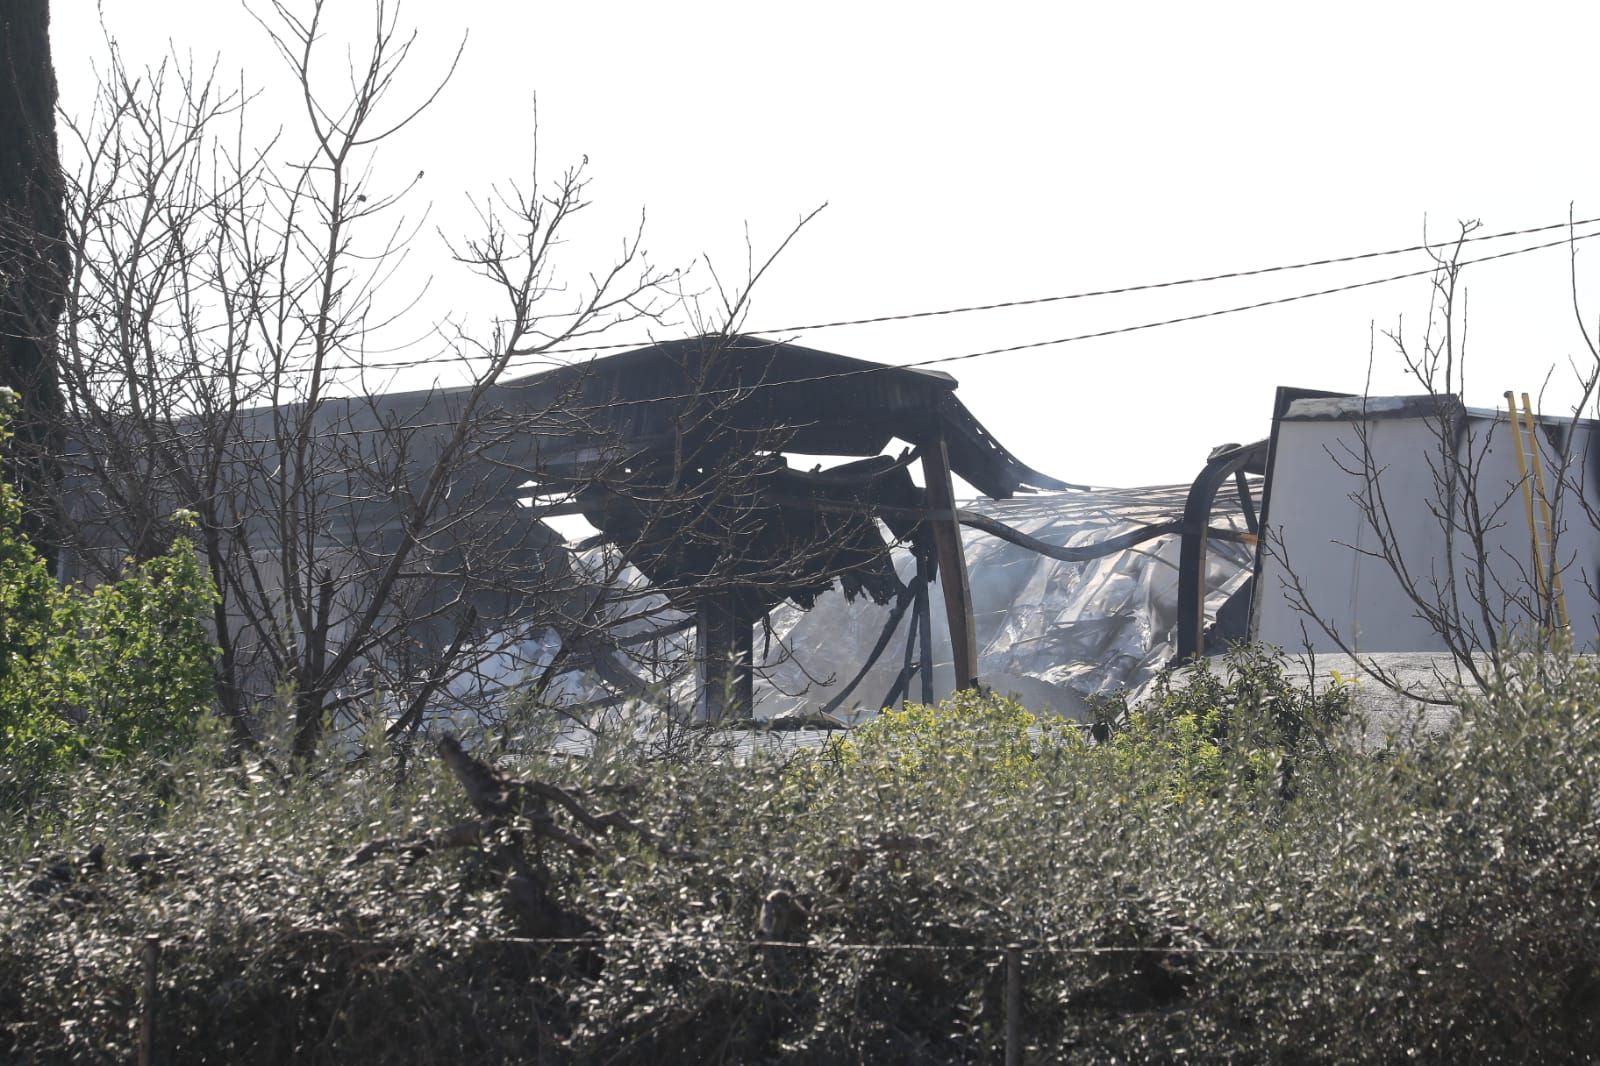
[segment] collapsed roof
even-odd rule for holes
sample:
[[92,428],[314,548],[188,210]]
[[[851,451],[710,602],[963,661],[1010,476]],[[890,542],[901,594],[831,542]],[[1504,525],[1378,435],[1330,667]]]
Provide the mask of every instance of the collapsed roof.
[[[927,500],[908,472],[912,462],[931,448],[942,447],[951,471],[991,498],[1068,486],[1018,461],[985,429],[955,395],[956,380],[945,373],[884,365],[799,346],[735,334],[671,341],[510,382],[502,387],[524,410],[550,410],[559,429],[542,436],[523,466],[545,493],[569,493],[571,504],[679,607],[692,610],[704,596],[732,591],[739,615],[755,618],[786,598],[806,608],[838,579],[850,599],[864,590],[876,603],[886,602],[902,588],[887,551],[893,541],[917,540]],[[858,458],[831,468],[793,469],[784,455]],[[880,454],[897,439],[910,446],[898,459]]]
[[[1165,588],[1175,585],[1177,654],[1194,652],[1220,586],[1246,563],[1257,523],[1244,475],[1260,472],[1266,443],[1218,451],[1178,512],[1173,489],[1152,510],[1150,498],[1086,492],[1035,470],[1009,453],[955,396],[956,381],[946,373],[884,365],[790,344],[737,335],[676,340],[479,387],[368,395],[233,412],[216,461],[237,473],[221,479],[248,543],[271,548],[275,516],[250,494],[272,494],[270,473],[296,461],[326,480],[311,532],[359,564],[381,562],[403,536],[417,545],[402,574],[406,632],[430,655],[461,641],[454,605],[471,605],[483,641],[547,632],[563,650],[539,666],[542,673],[607,666],[634,697],[651,689],[646,679],[628,677],[618,641],[571,654],[596,632],[596,606],[614,591],[572,566],[573,552],[541,517],[581,513],[646,582],[665,632],[696,631],[701,693],[727,680],[744,687],[726,706],[747,715],[755,702],[750,673],[758,664],[777,677],[784,665],[755,656],[751,631],[784,601],[793,606],[771,620],[779,642],[810,639],[823,671],[851,644],[827,637],[824,616],[802,618],[831,587],[843,593],[827,600],[890,613],[849,684],[812,686],[834,708],[847,699],[876,699],[870,674],[904,620],[906,650],[885,702],[914,695],[914,659],[924,698],[985,679],[1033,691],[1041,705],[1068,711],[1085,692],[1140,677],[1171,657]],[[966,561],[1003,558],[1008,573],[1033,565],[1048,585],[1096,574],[1123,574],[1099,591],[1144,587],[1143,605],[1120,607],[1091,625],[1092,605],[1079,601],[1053,624],[1024,621],[1043,601],[1001,606],[985,580],[968,584]],[[447,469],[449,506],[426,529],[417,526],[406,504],[438,469]],[[1211,527],[1216,492],[1229,477],[1239,480],[1241,520]],[[962,478],[993,501],[985,506],[956,507],[951,477]],[[1058,699],[1056,678],[1094,674],[1099,680]],[[945,598],[944,625],[934,626],[928,603],[933,587]],[[1014,639],[991,629],[1036,625],[1046,628]],[[953,677],[930,682],[936,658],[954,665]],[[958,524],[987,534],[963,550]],[[1052,489],[1033,506],[1012,497]],[[813,468],[790,465],[796,455],[822,459]],[[257,583],[301,579],[262,571]],[[1092,636],[1108,627],[1121,633],[1108,643]],[[1002,650],[1020,641],[1031,649],[1020,657]],[[1208,558],[1208,539],[1228,546]],[[1136,545],[1179,534],[1146,550]]]
[[743,335],[697,337],[666,342],[502,383],[500,406],[508,410],[551,410],[568,436],[541,440],[532,466],[550,477],[572,470],[593,472],[599,462],[619,459],[618,448],[632,455],[657,455],[682,450],[708,459],[751,447],[810,455],[878,457],[895,438],[916,445],[937,437],[945,442],[952,470],[989,498],[1005,499],[1020,491],[1069,487],[1019,461],[990,434],[955,395],[956,379],[943,372],[881,364],[791,344]]
[[[580,512],[678,605],[692,608],[702,591],[738,586],[756,614],[787,598],[806,606],[838,579],[851,596],[864,591],[881,603],[899,588],[876,518],[884,519],[894,539],[912,537],[924,503],[907,470],[916,450],[896,459],[881,454],[896,438],[919,450],[942,441],[950,470],[992,498],[1067,486],[1017,460],[985,429],[955,395],[956,379],[937,371],[900,368],[740,334],[670,341],[496,383],[472,406],[472,443],[450,470],[454,491],[473,496],[472,522],[453,522],[430,536],[429,552],[440,561],[460,553],[453,539],[491,536],[503,544],[506,560],[531,567],[559,566],[550,549],[561,540],[540,518]],[[284,436],[282,425],[303,426],[315,466],[356,471],[388,486],[417,486],[431,471],[464,418],[470,387],[322,399],[305,420],[300,403],[234,413],[226,462],[236,467],[237,512],[260,541],[275,536],[273,512],[241,499],[257,491],[263,473],[292,460],[300,431]],[[404,493],[345,492],[329,500],[317,528],[330,541],[379,549],[402,535]],[[861,461],[808,470],[791,467],[781,453],[857,458]],[[536,508],[523,505],[534,491],[555,498]]]

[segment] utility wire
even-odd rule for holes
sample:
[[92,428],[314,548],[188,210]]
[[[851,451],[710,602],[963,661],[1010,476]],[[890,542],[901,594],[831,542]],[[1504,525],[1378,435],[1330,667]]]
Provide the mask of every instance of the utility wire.
[[[1490,241],[1600,223],[1600,216],[1485,234],[1470,234],[1456,239],[1250,269],[1063,294],[851,319],[826,321],[790,326],[741,330],[747,334],[789,334],[833,328],[904,321],[1008,309],[1159,290],[1344,264],[1452,247],[1460,243]],[[326,373],[404,369],[439,363],[466,363],[494,357],[482,353],[441,355],[422,358],[329,365],[323,368]],[[553,355],[602,352],[647,347],[656,341],[637,341],[558,347],[511,358],[537,362]]]
[[[594,946],[609,945],[694,947],[725,950],[788,950],[830,954],[921,953],[976,956],[997,955],[1016,948],[1025,956],[1097,956],[1128,955],[1398,959],[1414,959],[1415,952],[1394,949],[1326,948],[1296,945],[1227,946],[1171,943],[1106,945],[1053,942],[1027,938],[978,944],[939,944],[895,942],[795,941],[665,933],[650,935],[603,934],[537,937],[508,936],[472,937],[473,942],[528,946]],[[348,937],[346,942],[376,947],[413,947],[426,940],[418,937]],[[127,938],[144,941],[143,934]],[[171,942],[183,942],[180,936]]]
[[[903,321],[1007,309],[1158,290],[1342,264],[1452,247],[1460,243],[1501,239],[1599,223],[1600,216],[1480,235],[1468,235],[1457,239],[1251,269],[1064,294],[852,319],[827,321],[782,327],[740,330],[746,334],[789,334],[833,328]],[[537,354],[541,356],[645,347],[654,342],[646,341],[551,349]],[[419,365],[432,360],[416,360],[407,362],[369,364],[377,369]],[[462,361],[485,357],[480,356],[454,356],[445,358]]]
[[[1437,265],[1421,269],[1282,297],[1152,321],[1038,341],[897,364],[885,364],[776,381],[633,399],[614,399],[601,404],[561,407],[563,415],[578,415],[640,405],[723,396],[748,395],[762,389],[858,377],[885,372],[912,370],[1132,333],[1297,302],[1436,274]],[[360,434],[401,432],[432,428],[455,428],[454,421],[438,421],[391,426],[355,427],[312,432],[309,436],[347,437]],[[1500,260],[1600,236],[1599,231],[1459,261],[1461,267]],[[538,387],[542,384],[538,377],[499,383],[501,389]],[[242,444],[277,444],[278,438],[233,440]],[[344,397],[328,402],[358,402],[366,397]],[[61,458],[77,457],[85,453],[69,453]]]
[[[909,367],[930,366],[1117,335],[1280,305],[1435,274],[1439,269],[1435,267],[1304,293],[1130,326],[1080,334],[1056,339],[1004,347],[904,364]],[[1545,243],[1460,261],[1460,267],[1503,259],[1518,255],[1565,245],[1575,241],[1600,236],[1600,231],[1557,241]]]
[[1259,268],[1114,288],[925,311],[800,325],[774,329],[755,329],[744,331],[750,333],[790,333],[846,326],[864,325],[1038,305],[1098,297],[1133,293],[1257,276],[1323,266],[1350,263],[1390,256],[1456,246],[1457,242],[1489,240],[1528,235],[1565,227],[1574,227],[1600,222],[1600,217],[1476,236],[1470,235],[1453,240]]
[[[1031,941],[952,945],[904,943],[860,943],[821,941],[792,941],[663,935],[651,936],[600,935],[565,937],[490,937],[494,943],[533,945],[591,945],[612,944],[684,946],[724,949],[757,949],[810,951],[820,953],[870,954],[891,952],[978,955],[995,955],[1015,946],[1025,955],[1105,956],[1110,955],[1199,955],[1245,957],[1369,958],[1411,957],[1409,953],[1352,949],[1333,949],[1297,946],[1215,946],[1202,944],[1184,945],[1087,945]],[[384,944],[396,941],[370,940],[362,943]]]
[[[595,411],[615,407],[727,394],[746,393],[765,388],[862,376],[888,371],[917,369],[1131,333],[1297,302],[1435,274],[1438,266],[1339,286],[1191,314],[1051,339],[895,364],[887,364],[739,387],[703,390],[699,392],[637,399],[619,399],[577,410]],[[1459,267],[1494,261],[1565,245],[1571,242],[1600,236],[1599,231],[1560,240],[1528,246],[1461,261]],[[538,382],[536,378],[503,383],[501,387],[530,387]]]

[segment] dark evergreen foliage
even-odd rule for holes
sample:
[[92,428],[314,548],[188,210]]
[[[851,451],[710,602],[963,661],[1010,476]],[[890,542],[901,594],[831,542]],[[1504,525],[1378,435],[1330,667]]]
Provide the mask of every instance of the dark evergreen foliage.
[[23,410],[15,428],[20,445],[10,462],[13,477],[22,486],[29,536],[49,554],[51,548],[49,493],[43,486],[53,470],[48,457],[56,448],[60,395],[55,354],[55,330],[63,309],[69,257],[66,245],[62,182],[55,131],[56,81],[50,53],[48,0],[0,0],[0,384],[21,394]]

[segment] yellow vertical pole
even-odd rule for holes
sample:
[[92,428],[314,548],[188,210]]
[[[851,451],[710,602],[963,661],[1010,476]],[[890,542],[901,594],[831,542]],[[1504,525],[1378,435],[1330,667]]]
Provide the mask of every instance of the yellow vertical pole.
[[1543,462],[1529,396],[1525,391],[1521,397],[1524,418],[1527,424],[1535,488],[1539,498],[1545,546],[1551,557],[1551,568],[1549,578],[1549,591],[1557,623],[1563,628],[1567,628],[1569,623],[1567,615],[1559,563],[1555,556],[1555,548],[1553,532],[1553,516],[1543,474]]
[[1541,611],[1548,614],[1548,596],[1545,586],[1545,572],[1541,557],[1533,498],[1533,488],[1530,479],[1523,437],[1523,427],[1519,417],[1515,393],[1509,390],[1504,393],[1509,409],[1520,483],[1523,491],[1532,552],[1532,561],[1535,578],[1534,584],[1539,598]]

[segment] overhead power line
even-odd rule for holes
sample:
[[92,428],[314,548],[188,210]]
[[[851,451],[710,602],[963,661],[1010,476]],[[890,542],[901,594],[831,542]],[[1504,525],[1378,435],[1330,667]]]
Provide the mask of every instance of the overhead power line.
[[1528,235],[1560,228],[1580,226],[1600,222],[1600,217],[1482,235],[1469,235],[1450,241],[1419,244],[1406,247],[1172,280],[1066,294],[873,317],[825,322],[771,329],[755,329],[742,332],[762,334],[800,332],[820,329],[901,321],[1014,308],[1149,291],[1220,281],[1246,278],[1317,267],[1351,263],[1385,257],[1457,246],[1458,242],[1491,240]]
[[[792,335],[809,331],[891,322],[911,322],[918,319],[928,319],[988,311],[1005,311],[1014,307],[1033,307],[1108,296],[1117,296],[1220,282],[1309,269],[1357,262],[1453,247],[1459,243],[1478,242],[1545,233],[1555,229],[1568,229],[1600,223],[1600,215],[1595,218],[1570,219],[1564,222],[1548,222],[1544,225],[1502,230],[1493,234],[1471,234],[1451,240],[1423,243],[1378,251],[1370,251],[1298,262],[1283,262],[1274,266],[1256,267],[1247,271],[1233,271],[1130,285],[1069,293],[1053,296],[1032,296],[986,304],[968,304],[958,307],[940,307],[931,311],[913,311],[890,315],[873,315],[864,319],[841,319],[783,327],[740,330],[748,335]],[[420,359],[368,360],[358,363],[338,363],[324,367],[322,372],[337,375],[353,371],[401,370],[445,363],[470,363],[493,358],[493,354],[474,354],[429,355]],[[516,355],[507,361],[507,370],[542,362],[552,355],[575,355],[620,351],[651,346],[657,339],[643,339],[643,341],[620,341],[613,343],[558,347],[524,355]],[[1374,285],[1432,272],[1436,267],[1427,267],[1424,271],[1361,283],[1353,287],[1335,288],[1288,298],[1283,303],[1365,285]],[[1131,327],[1119,331],[1143,330],[1171,322],[1188,322],[1196,316],[1185,317]],[[1546,243],[1505,254],[1517,254],[1521,251],[1536,251],[1567,243],[1564,237],[1560,242]],[[978,354],[949,357],[946,362],[975,358]],[[1571,240],[1583,240],[1596,234],[1574,234]],[[118,375],[95,376],[106,381],[117,381]],[[1505,256],[1486,256],[1471,262],[1479,262]],[[1244,307],[1209,313],[1230,314]],[[1067,341],[1044,341],[1039,344],[1061,344]],[[1274,301],[1249,306],[1266,306]],[[258,371],[264,375],[278,371]],[[997,349],[997,351],[1013,351],[1013,349]],[[282,373],[302,373],[286,370]],[[1103,336],[1107,333],[1084,336]]]
[[[1292,303],[1435,274],[1438,268],[1432,267],[1338,286],[1185,315],[1050,339],[896,364],[886,364],[770,383],[643,399],[622,400],[579,410],[598,410],[603,408],[753,391],[760,388],[854,377],[894,370],[916,369],[1115,336]],[[1567,245],[1571,241],[1600,237],[1600,231],[1509,250],[1460,261],[1462,267]]]
[[[1135,324],[1038,341],[895,364],[885,364],[778,381],[632,399],[615,399],[602,404],[561,407],[564,414],[575,415],[637,405],[752,393],[761,389],[856,377],[897,370],[918,369],[1132,333],[1287,304],[1435,274],[1437,266],[1297,294]],[[308,436],[344,437],[380,433],[396,433],[435,428],[455,428],[455,421],[438,421],[391,426],[355,427],[318,431]],[[1571,241],[1600,237],[1600,231],[1503,251],[1459,262],[1464,267],[1567,245]],[[241,440],[235,443],[277,444],[276,438]],[[519,386],[532,387],[536,379]]]
[[[1430,268],[1303,293],[1129,326],[1079,334],[1055,339],[1009,346],[903,364],[912,367],[924,367],[1100,338],[1200,320],[1322,297],[1398,281],[1434,275],[1438,267]],[[1459,261],[1461,267],[1499,260],[1536,251],[1568,245],[1569,238]],[[1600,231],[1571,237],[1572,242],[1599,236]]]
[[[826,321],[780,327],[743,329],[742,333],[758,335],[793,334],[833,328],[915,320],[1010,309],[1161,290],[1345,264],[1453,247],[1459,243],[1490,241],[1600,223],[1600,216],[1485,234],[1471,234],[1457,239],[1248,269],[1061,294],[858,318]],[[405,369],[440,363],[467,363],[492,358],[483,354],[449,354],[424,358],[354,363],[325,367],[325,372]],[[519,357],[525,363],[542,361],[550,356],[605,352],[646,347],[657,341],[643,340],[553,348]]]

